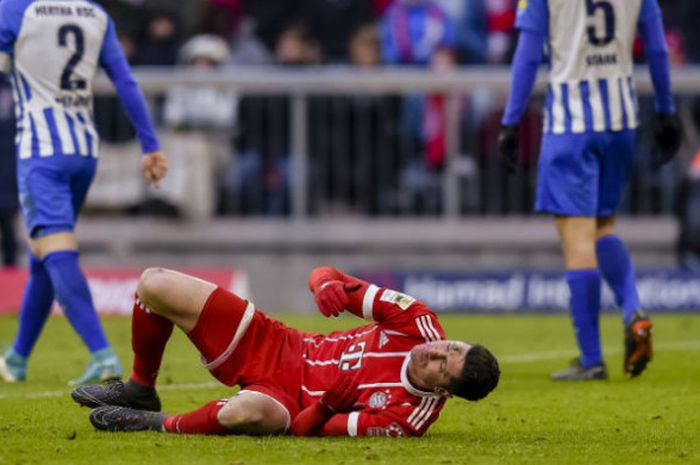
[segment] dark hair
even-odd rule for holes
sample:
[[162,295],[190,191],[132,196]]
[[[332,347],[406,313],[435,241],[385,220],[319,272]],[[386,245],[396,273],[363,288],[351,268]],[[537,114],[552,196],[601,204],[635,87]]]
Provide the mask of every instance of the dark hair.
[[468,351],[466,355],[462,371],[458,378],[453,378],[445,388],[453,395],[472,401],[476,401],[485,397],[497,386],[500,376],[500,370],[496,359],[491,352],[481,345],[473,345]]

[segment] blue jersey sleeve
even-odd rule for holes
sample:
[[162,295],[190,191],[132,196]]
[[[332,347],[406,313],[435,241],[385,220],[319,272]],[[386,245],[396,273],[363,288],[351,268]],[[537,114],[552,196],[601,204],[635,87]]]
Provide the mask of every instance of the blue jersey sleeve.
[[0,72],[9,72],[11,64],[10,57],[13,53],[14,49],[14,45],[20,30],[26,8],[31,4],[32,0],[2,0],[0,3]]
[[528,100],[536,81],[538,69],[542,61],[542,57],[544,42],[544,36],[526,29],[521,31],[513,61],[511,92],[502,121],[503,125],[511,126],[517,124],[525,111]]
[[639,20],[640,24],[656,18],[661,18],[662,14],[657,0],[643,0],[640,13]]
[[517,15],[515,24],[518,29],[531,31],[547,37],[549,32],[549,9],[547,0],[520,0],[518,3]]
[[668,58],[668,51],[665,39],[661,13],[658,5],[657,0],[644,0],[640,16],[639,27],[655,92],[655,103],[656,111],[665,114],[675,114],[675,107],[671,90],[671,82]]
[[114,85],[140,141],[143,153],[149,153],[159,150],[159,145],[144,97],[139,88],[132,74],[125,56],[118,42],[113,22],[110,19],[100,56],[100,65],[104,68]]

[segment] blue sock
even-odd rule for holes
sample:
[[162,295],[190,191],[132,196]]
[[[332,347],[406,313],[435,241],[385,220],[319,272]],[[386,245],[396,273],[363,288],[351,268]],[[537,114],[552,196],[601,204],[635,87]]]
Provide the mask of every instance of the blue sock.
[[571,306],[573,322],[577,341],[581,354],[580,361],[582,366],[587,368],[602,363],[599,329],[599,318],[601,306],[601,277],[598,269],[586,269],[584,270],[568,270],[566,276],[571,295]]
[[49,315],[54,298],[54,292],[50,277],[41,260],[29,253],[29,277],[24,292],[19,318],[18,332],[13,347],[14,352],[26,358],[30,355]]
[[65,314],[72,326],[92,353],[109,347],[107,340],[95,310],[89,288],[78,262],[79,255],[77,251],[59,251],[48,254],[44,260],[44,265],[51,277],[56,297],[63,309]]
[[623,309],[623,316],[626,324],[634,312],[640,308],[640,304],[636,286],[636,281],[629,253],[624,243],[618,236],[610,235],[597,240],[596,249],[599,265],[602,275],[613,291],[618,306]]

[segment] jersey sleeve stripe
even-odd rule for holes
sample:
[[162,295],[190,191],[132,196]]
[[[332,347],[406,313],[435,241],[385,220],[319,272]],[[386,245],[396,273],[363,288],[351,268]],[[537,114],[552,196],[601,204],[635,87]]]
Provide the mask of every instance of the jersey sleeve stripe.
[[255,308],[252,302],[249,302],[241,320],[229,345],[223,353],[213,361],[204,364],[204,367],[210,371],[215,369],[226,361],[234,351],[245,334],[252,320],[255,313]]
[[428,398],[423,397],[425,398],[422,398],[420,403],[419,406],[414,409],[407,419],[408,424],[413,424],[413,421],[418,413],[420,412],[427,402]]
[[442,338],[440,334],[435,327],[434,327],[432,318],[428,315],[424,315],[424,318],[426,329],[433,334],[434,338],[434,340],[441,340]]
[[433,326],[429,315],[422,315],[416,318],[416,323],[419,330],[421,334],[426,341],[434,341],[442,339],[439,334]]
[[429,401],[422,413],[414,421],[416,430],[420,430],[424,426],[425,422],[429,419],[433,412],[438,401],[437,397],[430,400]]
[[348,437],[356,437],[358,433],[359,412],[351,412],[348,416],[348,421],[347,425]]
[[430,341],[429,335],[427,333],[423,326],[421,318],[419,317],[420,318],[416,318],[416,324],[422,336],[426,341]]
[[374,300],[379,289],[376,285],[370,284],[367,289],[363,298],[362,308],[363,316],[366,320],[374,321],[373,312]]

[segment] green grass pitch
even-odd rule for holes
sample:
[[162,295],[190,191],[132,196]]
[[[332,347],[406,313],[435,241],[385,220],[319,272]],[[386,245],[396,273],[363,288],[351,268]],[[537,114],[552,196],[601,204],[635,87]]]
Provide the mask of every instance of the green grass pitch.
[[[656,354],[649,370],[636,380],[626,380],[622,374],[622,332],[619,317],[607,315],[603,320],[604,350],[612,380],[580,384],[557,384],[548,380],[548,372],[565,366],[575,353],[569,318],[561,316],[443,316],[441,320],[449,337],[481,342],[491,348],[501,361],[502,375],[500,387],[486,399],[475,404],[457,399],[449,401],[440,418],[423,439],[356,438],[222,437],[177,436],[154,433],[111,434],[94,431],[87,419],[89,411],[72,403],[66,382],[80,374],[87,360],[86,352],[63,318],[51,318],[30,362],[28,382],[15,385],[0,384],[0,465],[61,464],[163,464],[176,465],[331,464],[337,465],[368,464],[435,465],[470,464],[699,464],[700,456],[700,315],[656,316],[655,321]],[[232,391],[215,383],[198,363],[197,355],[184,336],[178,332],[169,343],[161,373],[161,396],[166,412],[190,411],[212,399],[228,397]],[[107,332],[127,367],[131,364],[129,320],[113,318],[104,320]],[[284,317],[285,322],[307,330],[322,331],[357,324],[355,319],[325,320],[319,317]],[[16,317],[1,317],[0,322],[0,343],[10,344],[17,324]]]

